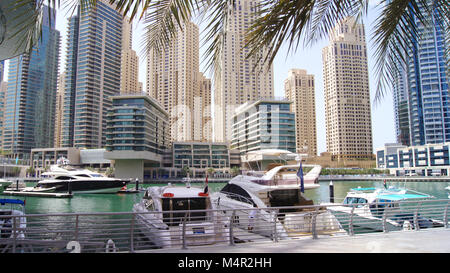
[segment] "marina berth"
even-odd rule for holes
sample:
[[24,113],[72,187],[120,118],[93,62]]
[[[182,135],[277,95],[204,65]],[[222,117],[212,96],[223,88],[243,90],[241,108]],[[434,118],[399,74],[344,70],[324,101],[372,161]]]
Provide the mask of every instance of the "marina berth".
[[405,229],[419,229],[443,226],[441,222],[428,218],[420,216],[420,214],[415,215],[416,208],[420,201],[433,199],[433,196],[417,192],[403,188],[388,187],[384,183],[384,188],[369,187],[365,188],[360,187],[351,189],[347,194],[341,206],[333,204],[322,203],[322,205],[327,205],[329,210],[332,211],[341,222],[348,222],[350,214],[353,221],[351,224],[354,227],[378,231],[393,231]]
[[133,206],[133,210],[136,214],[139,229],[144,236],[158,248],[164,248],[176,246],[191,246],[213,244],[220,242],[225,242],[228,238],[228,233],[225,220],[221,215],[217,213],[215,204],[211,202],[208,190],[190,186],[189,182],[184,186],[174,186],[170,185],[161,187],[148,187],[141,201]]

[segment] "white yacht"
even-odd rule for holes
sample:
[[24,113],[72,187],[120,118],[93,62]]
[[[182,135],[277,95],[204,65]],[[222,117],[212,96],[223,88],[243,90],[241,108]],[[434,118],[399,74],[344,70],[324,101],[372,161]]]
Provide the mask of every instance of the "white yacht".
[[[317,234],[341,234],[345,233],[336,218],[323,207],[316,211],[313,207],[300,209],[295,207],[309,205],[314,205],[312,200],[307,199],[303,194],[302,189],[301,180],[298,174],[300,165],[284,165],[274,167],[262,175],[239,175],[230,180],[220,191],[213,194],[212,199],[219,209],[226,211],[228,217],[232,210],[236,208],[237,218],[248,219],[251,208],[260,208],[258,217],[256,217],[253,232],[266,236],[271,236],[273,231],[267,227],[276,219],[276,227],[277,235],[281,238],[288,238],[292,235],[297,235],[301,233],[311,233],[313,227],[312,216],[317,213],[316,220],[317,221],[316,230]],[[315,189],[321,186],[317,182],[321,167],[316,165],[303,177],[303,191]],[[271,207],[284,207],[279,210],[279,214],[275,216],[269,209],[263,210]],[[238,221],[244,225],[245,221]]]
[[180,247],[183,245],[183,228],[185,236],[185,244],[190,246],[212,244],[219,242],[224,242],[228,240],[228,231],[225,220],[222,215],[217,213],[215,205],[211,202],[209,194],[203,189],[192,187],[187,182],[186,186],[176,186],[148,187],[142,200],[133,206],[133,212],[137,212],[136,217],[141,233],[158,248],[164,248],[177,246]]
[[[391,187],[387,187],[378,189],[373,187],[367,188],[358,187],[350,190],[344,200],[342,205],[336,206],[332,204],[322,204],[329,205],[328,209],[334,213],[341,222],[348,222],[352,214],[353,226],[356,227],[379,231],[386,229],[390,231],[405,229],[407,227],[414,229],[414,213],[406,208],[403,211],[398,202],[403,200],[416,201],[434,198],[433,196],[415,192],[410,190]],[[441,224],[432,220],[419,216],[418,219],[419,228],[427,228],[435,226],[440,226]],[[384,217],[386,226],[383,228]]]
[[50,172],[45,172],[41,175],[44,179],[40,181],[33,187],[27,187],[22,191],[31,192],[69,192],[71,191],[75,193],[116,193],[124,187],[131,180],[111,178],[95,172],[85,169],[81,169],[75,168],[69,165],[50,165]]
[[[21,200],[17,199],[0,199],[0,239],[5,239],[14,237],[18,239],[25,239],[24,231],[26,227],[26,217],[20,217],[25,214],[25,202]],[[14,227],[14,222],[13,217],[19,216],[16,219],[16,234],[13,233]]]

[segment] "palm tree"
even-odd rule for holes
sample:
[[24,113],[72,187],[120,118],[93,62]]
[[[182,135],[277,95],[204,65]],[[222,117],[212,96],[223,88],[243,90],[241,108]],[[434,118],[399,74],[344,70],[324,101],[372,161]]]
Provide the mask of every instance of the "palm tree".
[[[247,46],[250,50],[248,57],[257,58],[259,62],[271,64],[283,44],[288,44],[288,53],[296,50],[301,42],[305,45],[311,45],[328,34],[338,22],[349,16],[354,16],[359,23],[368,12],[369,0],[261,0],[255,11],[257,19],[247,32]],[[190,21],[194,17],[199,18],[206,23],[204,44],[207,48],[205,57],[209,68],[217,67],[228,20],[236,0],[161,0],[157,1],[145,0],[106,0],[117,5],[116,9],[133,18],[137,18],[145,24],[146,33],[144,38],[145,52],[152,50],[160,51],[167,46],[174,37],[178,28],[183,28],[184,22]],[[418,18],[421,25],[431,26],[433,18],[437,18],[441,29],[445,31],[445,44],[450,44],[450,3],[446,0],[379,0],[376,8],[381,8],[381,15],[376,22],[374,36],[371,38],[375,44],[377,83],[376,99],[380,99],[400,68],[405,62],[404,56],[419,35],[414,18]],[[36,14],[33,18],[35,24],[27,24],[32,30],[25,38],[31,49],[37,32],[41,30],[43,3],[57,9],[60,5],[61,0],[16,0],[21,4],[33,1],[37,2]],[[96,5],[98,0],[63,0],[64,5],[74,8],[78,3],[83,11]],[[448,45],[445,53],[448,64],[450,61]],[[266,54],[260,54],[262,48]]]

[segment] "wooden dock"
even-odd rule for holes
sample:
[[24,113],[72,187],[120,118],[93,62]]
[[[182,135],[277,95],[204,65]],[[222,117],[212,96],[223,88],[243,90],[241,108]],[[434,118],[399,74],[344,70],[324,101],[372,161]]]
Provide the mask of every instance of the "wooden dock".
[[61,198],[72,198],[73,196],[73,194],[69,193],[59,193],[39,192],[25,191],[19,190],[7,190],[3,191],[3,193],[4,195],[21,196],[42,197],[46,197]]

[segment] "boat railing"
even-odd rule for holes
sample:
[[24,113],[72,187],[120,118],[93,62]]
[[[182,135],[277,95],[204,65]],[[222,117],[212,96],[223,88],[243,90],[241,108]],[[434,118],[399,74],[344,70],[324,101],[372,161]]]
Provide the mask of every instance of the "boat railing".
[[[448,216],[450,199],[441,199],[416,201],[400,201],[400,209],[393,209],[389,206],[377,208],[380,212],[378,217],[367,215],[359,204],[330,204],[288,207],[205,210],[209,217],[205,218],[200,215],[198,219],[187,211],[178,211],[179,224],[170,228],[166,225],[147,225],[156,219],[162,219],[158,212],[72,213],[46,214],[6,215],[11,225],[1,225],[0,252],[14,252],[18,253],[35,252],[146,252],[153,251],[157,252],[159,248],[172,248],[179,249],[194,248],[198,245],[213,244],[219,246],[233,245],[237,247],[248,242],[271,241],[275,243],[290,239],[307,238],[319,239],[326,237],[352,236],[356,234],[363,236],[375,232],[409,232],[413,239],[415,231],[436,228],[448,228],[449,220]],[[20,225],[21,217],[26,218],[26,226]],[[295,207],[295,212],[285,212]],[[24,234],[23,238],[18,234]]]

